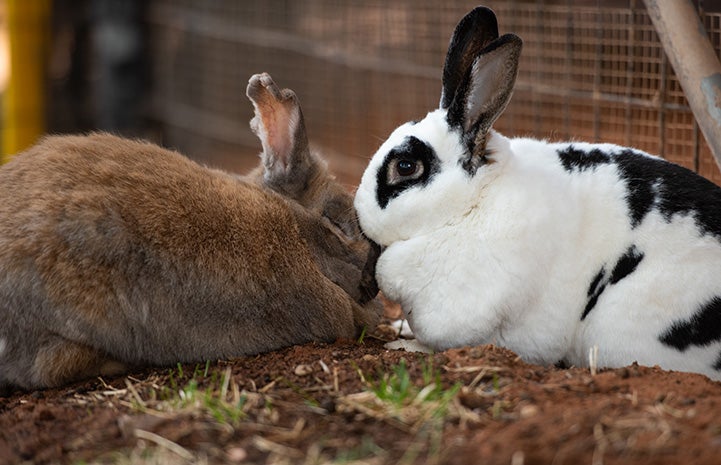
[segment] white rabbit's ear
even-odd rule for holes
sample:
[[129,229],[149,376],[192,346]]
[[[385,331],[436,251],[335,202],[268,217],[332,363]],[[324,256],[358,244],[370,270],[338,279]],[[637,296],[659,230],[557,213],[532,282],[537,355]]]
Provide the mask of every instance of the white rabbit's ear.
[[517,75],[519,59],[523,41],[515,34],[506,34],[497,38],[497,25],[495,16],[492,11],[479,6],[463,18],[456,28],[450,44],[443,75],[444,77],[441,101],[441,108],[447,110],[447,121],[450,126],[459,129],[469,150],[470,157],[463,161],[464,168],[472,173],[485,161],[485,145],[488,132],[509,102]]
[[255,74],[250,78],[246,92],[255,109],[255,115],[250,124],[251,128],[260,139],[263,147],[262,159],[264,167],[264,180],[271,188],[295,198],[303,191],[318,166],[318,160],[310,154],[308,141],[303,116],[297,96],[291,89],[279,89],[268,73]]
[[460,85],[464,81],[476,58],[485,47],[499,36],[496,17],[493,11],[480,5],[463,17],[456,27],[450,42],[443,70],[443,84],[440,107],[447,110],[451,105]]

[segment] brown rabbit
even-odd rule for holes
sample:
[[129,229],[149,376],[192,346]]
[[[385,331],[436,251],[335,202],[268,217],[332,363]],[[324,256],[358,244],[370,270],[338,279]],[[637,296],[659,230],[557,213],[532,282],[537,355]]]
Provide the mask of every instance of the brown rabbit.
[[287,89],[281,91],[267,73],[251,77],[247,91],[257,114],[250,124],[263,143],[262,167],[245,178],[202,167],[179,154],[146,142],[132,141],[105,134],[47,137],[0,169],[0,387],[46,388],[101,374],[118,374],[129,366],[162,365],[213,360],[273,350],[293,344],[355,336],[362,326],[375,324],[380,312],[373,275],[377,251],[361,236],[350,196],[329,174],[323,161],[310,153],[301,110],[295,94]]

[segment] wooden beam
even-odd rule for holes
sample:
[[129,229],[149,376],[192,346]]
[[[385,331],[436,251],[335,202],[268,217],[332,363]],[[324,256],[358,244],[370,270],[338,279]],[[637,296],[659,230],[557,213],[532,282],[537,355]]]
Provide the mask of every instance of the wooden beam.
[[679,81],[693,113],[718,165],[721,169],[721,65],[709,40],[705,29],[691,0],[644,0],[646,8],[660,39],[669,60]]

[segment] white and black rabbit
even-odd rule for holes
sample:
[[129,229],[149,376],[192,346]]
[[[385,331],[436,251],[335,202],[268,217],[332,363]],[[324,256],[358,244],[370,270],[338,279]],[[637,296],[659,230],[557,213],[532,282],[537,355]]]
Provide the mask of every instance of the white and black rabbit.
[[608,144],[554,143],[524,138],[507,138],[490,128],[510,100],[523,41],[511,33],[499,37],[494,12],[479,6],[460,21],[450,42],[443,73],[440,107],[421,120],[400,125],[384,142],[368,165],[354,199],[363,232],[383,247],[375,275],[384,294],[400,303],[418,341],[435,349],[494,342],[515,351],[527,361],[545,364],[561,362],[587,367],[591,349],[598,347],[597,366],[616,367],[635,362],[721,378],[721,189],[691,171],[635,149]]
[[246,178],[203,167],[179,154],[148,143],[105,135],[47,137],[0,169],[0,386],[31,389],[60,385],[83,377],[122,371],[127,366],[160,365],[220,359],[266,351],[298,343],[355,336],[363,326],[375,324],[381,310],[372,273],[377,253],[359,231],[350,193],[334,180],[321,159],[310,153],[300,106],[293,91],[279,89],[267,73],[251,77],[246,91],[257,112],[250,124],[263,143],[262,166]]

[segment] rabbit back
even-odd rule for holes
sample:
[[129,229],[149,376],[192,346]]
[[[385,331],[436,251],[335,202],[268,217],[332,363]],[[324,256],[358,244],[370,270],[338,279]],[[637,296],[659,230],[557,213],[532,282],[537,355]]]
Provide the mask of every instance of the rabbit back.
[[117,360],[131,365],[162,364],[223,358],[264,351],[309,340],[329,340],[355,334],[354,317],[358,304],[320,272],[301,232],[307,215],[274,192],[222,172],[206,169],[178,154],[147,143],[130,141],[104,134],[87,136],[49,137],[0,169],[0,279],[0,313],[0,383],[27,378],[27,366],[36,369],[35,379],[25,384],[52,385],[43,381],[62,351],[47,349],[67,342],[78,360]]
[[514,350],[529,361],[548,364],[561,361],[578,366],[587,366],[590,349],[598,347],[598,366],[622,366],[634,361],[674,369],[701,372],[718,378],[721,365],[721,284],[717,279],[721,272],[721,209],[721,189],[685,169],[639,151],[608,144],[562,143],[554,144],[532,139],[508,139],[492,131],[487,144],[495,156],[485,168],[484,179],[468,186],[468,197],[477,202],[459,221],[389,245],[378,260],[378,283],[387,296],[402,303],[413,329],[420,341],[438,349],[483,343],[497,343]]

